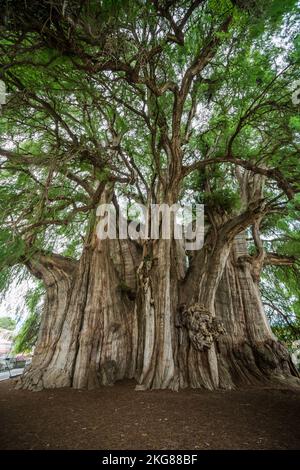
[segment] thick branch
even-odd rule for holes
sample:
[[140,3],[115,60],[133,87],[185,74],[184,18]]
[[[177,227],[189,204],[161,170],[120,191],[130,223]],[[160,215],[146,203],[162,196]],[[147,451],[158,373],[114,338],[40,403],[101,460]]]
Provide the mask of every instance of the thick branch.
[[281,255],[276,253],[271,252],[267,253],[264,260],[264,265],[268,265],[287,266],[291,266],[296,262],[297,258],[294,256]]
[[228,163],[240,166],[255,173],[263,175],[267,177],[276,181],[278,186],[287,196],[290,200],[294,198],[294,196],[297,191],[292,185],[284,176],[281,171],[277,168],[268,168],[259,166],[256,164],[249,161],[239,158],[235,158],[228,156],[220,158],[214,158],[202,160],[196,162],[183,168],[183,172],[184,176],[188,175],[193,171],[197,169],[204,168],[205,166],[217,164],[222,163]]

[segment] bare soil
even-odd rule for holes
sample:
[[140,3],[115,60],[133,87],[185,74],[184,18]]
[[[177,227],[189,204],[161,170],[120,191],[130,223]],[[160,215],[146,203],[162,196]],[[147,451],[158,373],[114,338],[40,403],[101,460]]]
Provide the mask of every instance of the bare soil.
[[0,385],[0,449],[160,449],[300,449],[300,391],[296,389],[274,388],[266,388],[211,392],[202,390],[186,390],[178,392],[164,391],[139,392],[134,390],[135,384],[129,381],[91,391],[83,391],[68,389],[57,389],[34,392],[15,390],[13,381],[2,381]]

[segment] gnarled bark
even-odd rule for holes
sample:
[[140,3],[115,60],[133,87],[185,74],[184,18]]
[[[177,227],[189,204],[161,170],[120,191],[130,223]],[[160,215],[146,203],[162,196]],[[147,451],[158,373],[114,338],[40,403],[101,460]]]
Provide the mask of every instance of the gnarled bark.
[[139,283],[138,297],[139,327],[138,331],[139,337],[138,365],[136,377],[139,385],[137,389],[141,390],[149,388],[169,388],[177,390],[179,386],[178,366],[176,357],[177,349],[176,314],[178,306],[178,288],[179,280],[184,274],[181,263],[175,262],[182,254],[179,246],[170,240],[159,240],[153,244],[151,253],[146,255],[138,271]]
[[290,359],[289,353],[285,348],[276,338],[272,332],[265,315],[256,278],[252,273],[251,264],[245,260],[245,255],[248,253],[244,233],[236,239],[221,280],[217,293],[215,306],[217,319],[223,323],[226,334],[220,337],[217,345],[218,349],[220,384],[221,388],[232,388],[240,385],[261,383],[269,380],[280,379],[291,380],[298,375]]
[[258,287],[258,261],[265,264],[266,256],[249,257],[243,230],[260,218],[262,211],[259,182],[256,177],[252,190],[248,187],[245,206],[239,215],[232,217],[214,215],[218,223],[217,230],[209,229],[202,249],[194,255],[189,270],[186,265],[186,255],[178,240],[150,240],[145,243],[142,262],[138,246],[130,240],[101,240],[97,237],[95,224],[88,237],[81,258],[77,263],[58,256],[42,256],[28,265],[32,272],[43,279],[47,290],[47,297],[40,335],[32,365],[21,380],[21,386],[34,389],[67,386],[92,388],[102,384],[111,384],[126,377],[136,377],[138,384],[137,389],[177,389],[181,387],[228,388],[265,381],[270,379],[297,376],[286,350],[274,337],[265,317]]
[[46,292],[40,328],[36,347],[31,365],[25,372],[19,381],[18,386],[20,387],[38,390],[55,383],[49,375],[48,371],[58,344],[63,326],[66,319],[66,313],[70,298],[75,276],[78,268],[77,262],[58,255],[53,255],[37,254],[34,258],[26,263],[29,270],[35,277],[43,280]]
[[[231,388],[240,384],[267,380],[272,377],[290,377],[297,374],[291,364],[288,353],[273,335],[266,319],[259,293],[256,265],[245,262],[249,256],[244,236],[238,235],[252,224],[257,224],[265,210],[265,206],[262,196],[264,180],[261,176],[245,172],[240,178],[243,204],[240,214],[229,216],[225,214],[212,214],[216,223],[215,230],[209,229],[204,246],[194,257],[186,275],[181,269],[182,263],[175,252],[175,241],[159,241],[150,245],[152,249],[140,268],[139,338],[138,389],[155,388],[203,387],[208,389]],[[252,260],[264,262],[265,257],[257,256]]]
[[100,384],[111,384],[120,379],[133,376],[135,372],[137,327],[136,313],[134,300],[135,286],[135,272],[139,259],[139,253],[135,245],[126,240],[99,240],[94,228],[88,238],[79,262],[64,263],[65,270],[53,263],[43,264],[31,261],[30,268],[33,274],[43,278],[46,289],[46,298],[40,333],[32,364],[19,382],[21,387],[37,390],[44,388],[71,386],[75,388],[93,388]]

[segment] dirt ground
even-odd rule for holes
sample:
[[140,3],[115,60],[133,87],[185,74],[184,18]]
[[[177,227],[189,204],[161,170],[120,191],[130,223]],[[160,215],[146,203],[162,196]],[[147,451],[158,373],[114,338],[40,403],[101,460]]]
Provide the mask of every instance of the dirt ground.
[[0,449],[159,449],[300,449],[300,390],[279,388],[268,388],[212,392],[200,390],[186,390],[178,392],[165,391],[135,392],[133,382],[126,382],[92,391],[82,391],[66,389],[47,390],[40,392],[14,390],[12,381],[2,381],[0,385]]

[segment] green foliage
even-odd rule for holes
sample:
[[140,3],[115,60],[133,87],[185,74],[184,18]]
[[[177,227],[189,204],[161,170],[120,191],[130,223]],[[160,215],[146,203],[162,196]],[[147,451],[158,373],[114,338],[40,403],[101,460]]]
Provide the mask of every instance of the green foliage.
[[232,187],[232,183],[228,177],[228,175],[224,169],[220,167],[214,167],[208,171],[195,171],[185,182],[185,190],[191,190],[194,192],[195,202],[205,205],[207,209],[216,211],[229,214],[233,213],[240,209],[241,205],[241,200],[237,189]]
[[300,288],[299,283],[300,271],[300,267],[297,262],[294,267],[282,266],[269,266],[265,268],[262,274],[261,287],[261,292],[267,315],[270,321],[273,330],[276,336],[290,347],[292,342],[300,338]]
[[204,192],[200,199],[203,204],[209,209],[215,209],[229,213],[236,211],[240,206],[241,201],[239,195],[235,192],[229,189],[220,189],[213,192]]
[[13,331],[15,329],[16,325],[16,321],[10,317],[6,316],[7,317],[0,317],[0,328]]
[[15,354],[31,352],[36,343],[39,329],[40,325],[40,320],[39,316],[32,312],[26,319],[20,331],[15,339],[13,350]]
[[12,235],[10,231],[3,228],[0,232],[0,266],[7,265],[12,265],[18,262],[20,258],[24,255],[25,251],[25,246],[24,242],[20,237]]
[[277,323],[270,325],[272,326],[272,330],[277,338],[282,342],[289,348],[292,353],[293,349],[293,343],[295,340],[299,340],[300,332],[300,322],[298,325],[294,325],[293,328],[285,324]]
[[[189,1],[157,2],[122,0],[56,2],[20,1],[17,9],[12,0],[6,0],[5,21],[0,30],[1,72],[9,91],[8,101],[0,118],[0,147],[13,155],[1,156],[0,189],[0,290],[5,290],[18,271],[11,267],[33,258],[37,251],[56,252],[76,258],[80,256],[86,233],[94,228],[98,184],[112,182],[116,196],[130,202],[153,197],[160,177],[175,167],[169,145],[177,118],[180,120],[178,134],[185,167],[209,158],[212,163],[201,171],[194,171],[185,178],[180,188],[182,199],[204,203],[208,210],[233,215],[241,209],[241,193],[234,165],[213,162],[227,155],[251,164],[280,170],[282,176],[296,192],[300,189],[299,142],[299,110],[291,103],[291,84],[299,78],[299,11],[296,0],[209,0],[201,2],[184,26],[184,42],[177,37],[169,18],[179,21],[190,6]],[[298,257],[300,252],[299,221],[299,193],[289,204],[275,180],[267,177],[264,195],[268,200],[276,196],[284,211],[263,219],[262,228],[266,248],[277,253]],[[276,309],[286,313],[296,323],[299,313],[298,263],[294,268],[264,269],[263,290],[270,306],[269,311],[277,325]],[[28,302],[30,314],[21,330],[16,346],[19,350],[32,347],[40,319],[35,295]],[[203,68],[193,77],[179,118],[172,114],[179,97],[185,96],[179,90],[185,73],[209,49],[211,57],[203,60]],[[226,17],[232,19],[227,31],[220,29]]]
[[13,350],[15,354],[29,352],[31,352],[36,343],[40,325],[41,319],[41,308],[40,304],[42,299],[44,295],[44,289],[42,285],[38,285],[38,287],[28,292],[25,299],[29,314],[19,331],[15,338]]

